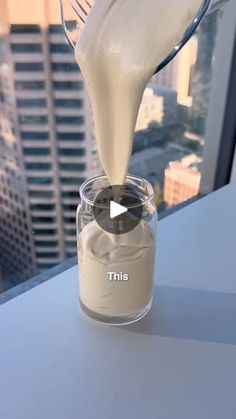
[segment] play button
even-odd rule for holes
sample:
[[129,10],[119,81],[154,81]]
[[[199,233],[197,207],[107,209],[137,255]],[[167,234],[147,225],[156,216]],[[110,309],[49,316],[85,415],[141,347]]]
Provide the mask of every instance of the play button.
[[135,228],[141,219],[143,207],[138,188],[134,185],[128,185],[114,185],[104,188],[97,196],[94,202],[93,211],[95,220],[102,229],[110,233],[117,234],[123,234],[128,232]]
[[128,211],[129,210],[125,207],[113,201],[111,201],[110,204],[110,217],[111,219],[115,218]]

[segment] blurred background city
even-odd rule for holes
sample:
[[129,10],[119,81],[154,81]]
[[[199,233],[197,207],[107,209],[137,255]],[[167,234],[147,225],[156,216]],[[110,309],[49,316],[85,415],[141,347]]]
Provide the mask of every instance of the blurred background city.
[[[73,52],[66,41],[60,20],[59,0],[39,0],[35,2],[28,0],[1,0],[0,21],[0,235],[0,290],[4,290],[56,265],[76,254],[76,238],[75,213],[79,200],[79,187],[83,181],[102,172],[97,155],[92,115],[84,81],[74,58]],[[138,118],[129,172],[147,178],[154,186],[156,203],[160,214],[198,195],[201,178],[201,170],[213,66],[214,50],[218,24],[218,16],[216,12],[205,20],[196,34],[172,62],[159,74],[153,77],[145,91]],[[66,23],[76,28],[76,21],[72,19]]]

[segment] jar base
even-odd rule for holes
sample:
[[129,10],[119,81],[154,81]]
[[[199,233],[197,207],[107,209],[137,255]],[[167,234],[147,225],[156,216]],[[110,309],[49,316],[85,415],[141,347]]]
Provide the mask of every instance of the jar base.
[[151,308],[152,303],[152,299],[151,302],[145,308],[145,309],[140,312],[133,314],[135,315],[121,317],[123,316],[105,316],[97,313],[93,311],[88,308],[84,304],[80,298],[80,305],[82,310],[87,316],[100,323],[106,324],[108,325],[115,326],[128,325],[136,322],[140,320],[147,315]]

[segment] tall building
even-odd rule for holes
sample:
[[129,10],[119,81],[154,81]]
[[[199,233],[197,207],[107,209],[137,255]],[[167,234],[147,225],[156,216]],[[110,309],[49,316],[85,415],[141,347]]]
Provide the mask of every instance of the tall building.
[[184,107],[190,109],[188,120],[188,124],[190,129],[199,135],[204,135],[209,101],[211,83],[215,41],[217,31],[218,13],[214,13],[203,20],[197,32],[177,55],[166,67],[153,77],[152,82],[160,86],[173,90],[177,92],[177,102]]
[[212,76],[213,65],[214,49],[217,31],[218,17],[218,13],[214,13],[209,16],[203,21],[197,34],[198,44],[198,50],[196,64],[194,70],[191,89],[191,95],[193,99],[192,108],[192,128],[195,133],[200,135],[204,135],[208,110]]
[[197,56],[197,52],[198,44],[196,36],[193,36],[184,47],[172,61],[163,69],[157,74],[153,77],[152,82],[159,86],[172,90],[177,92],[177,102],[181,105],[191,107],[192,105],[191,87],[193,75],[193,71]]
[[198,194],[200,185],[201,176],[200,165],[203,160],[194,154],[192,154],[182,158],[180,161],[174,161],[170,162],[165,172],[164,187],[164,200],[168,207],[172,207],[192,198]]
[[148,180],[155,186],[158,184],[162,192],[164,187],[164,173],[169,161],[172,161],[180,159],[184,156],[186,156],[186,149],[180,146],[170,143],[166,143],[164,139],[160,144],[152,145],[146,147],[139,151],[133,153],[130,161],[129,168],[129,172],[134,175],[141,176]]
[[13,92],[12,80],[10,76],[7,51],[8,52],[5,33],[1,31],[0,38],[0,139],[0,291],[15,285],[23,279],[26,279],[34,275],[37,271],[31,227],[31,223],[28,203],[26,185],[21,162],[21,152],[15,130],[15,115],[12,102]]
[[[92,176],[97,168],[96,151],[94,145],[92,122],[89,102],[82,77],[72,51],[65,39],[60,20],[60,5],[58,0],[40,0],[36,2],[29,0],[4,0],[5,14],[10,30],[8,35],[9,55],[9,61],[11,65],[11,76],[14,83],[13,95],[15,103],[15,113],[17,117],[17,124],[16,129],[23,156],[24,170],[26,179],[37,266],[39,270],[48,269],[76,253],[75,211],[79,200],[79,187],[84,180]],[[67,23],[71,29],[78,24],[74,19],[70,18]]]
[[159,124],[161,124],[163,120],[163,98],[156,95],[153,90],[150,87],[145,89],[142,102],[139,111],[136,127],[136,131],[141,130],[148,128],[149,124],[153,122],[155,122]]
[[177,82],[176,73],[178,66],[178,61],[180,53],[173,60],[159,72],[153,76],[152,81],[154,84],[173,90],[177,90]]
[[198,45],[197,37],[193,36],[184,47],[181,51],[177,57],[176,85],[177,96],[177,100],[179,104],[190,108],[192,105],[193,99],[191,95],[191,87],[193,78],[194,68],[196,61],[197,57]]
[[161,86],[154,83],[150,83],[150,87],[152,88],[155,95],[162,99],[162,105],[163,111],[162,122],[163,126],[168,126],[175,125],[178,121],[178,113],[177,98],[177,94],[175,90],[169,89],[171,88]]

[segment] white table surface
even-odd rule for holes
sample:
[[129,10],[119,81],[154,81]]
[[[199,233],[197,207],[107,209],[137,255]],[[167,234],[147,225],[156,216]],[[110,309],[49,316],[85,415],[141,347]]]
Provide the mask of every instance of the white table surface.
[[236,415],[236,185],[231,185],[195,203],[159,223],[155,295],[153,308],[149,315],[140,322],[131,326],[114,328],[97,324],[81,314],[78,301],[77,267],[72,268],[16,298],[0,306],[0,419],[9,419],[164,419],[235,419]]

